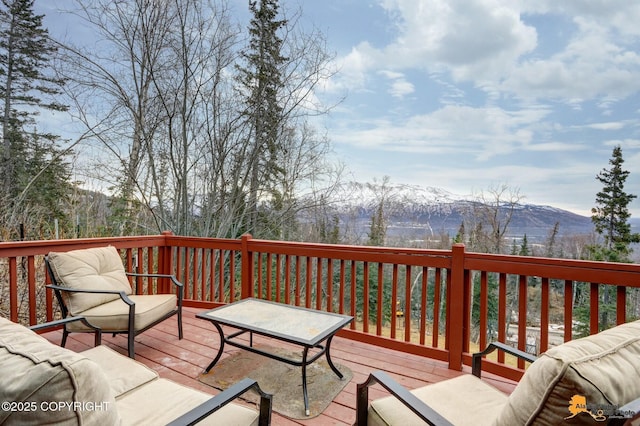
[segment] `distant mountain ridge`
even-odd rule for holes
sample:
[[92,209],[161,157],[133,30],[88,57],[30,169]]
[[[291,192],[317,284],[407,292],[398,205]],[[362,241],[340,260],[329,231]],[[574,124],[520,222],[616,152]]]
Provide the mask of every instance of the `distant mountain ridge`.
[[[331,203],[335,213],[344,220],[354,220],[366,230],[381,201],[384,199],[384,213],[388,221],[387,236],[403,236],[409,238],[416,238],[439,235],[443,233],[453,236],[458,232],[464,217],[468,217],[477,201],[469,197],[456,195],[441,188],[399,184],[364,184],[355,182],[344,186]],[[594,230],[590,217],[582,216],[556,207],[523,203],[516,206],[510,222],[508,236],[521,237],[526,234],[530,241],[545,239],[551,233],[555,224],[559,224],[558,234],[589,234]],[[501,214],[506,212],[506,205]]]

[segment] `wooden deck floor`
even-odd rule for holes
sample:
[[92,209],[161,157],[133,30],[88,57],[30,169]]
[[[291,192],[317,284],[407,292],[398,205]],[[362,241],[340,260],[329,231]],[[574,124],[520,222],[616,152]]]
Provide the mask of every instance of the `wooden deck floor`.
[[[449,370],[444,362],[403,353],[338,337],[333,340],[331,352],[333,361],[347,366],[353,371],[353,379],[320,416],[305,420],[292,420],[273,412],[272,425],[352,425],[355,420],[356,384],[365,381],[369,373],[376,370],[384,370],[400,383],[410,389],[464,374],[469,374],[470,370],[466,368],[461,372]],[[184,308],[184,338],[178,341],[176,321],[174,317],[138,336],[135,347],[136,359],[157,371],[160,376],[215,395],[217,390],[199,382],[198,377],[215,355],[219,340],[217,333],[210,323],[194,318],[199,309]],[[92,337],[81,333],[70,334],[67,347],[73,350],[80,351],[93,345]],[[103,343],[126,355],[126,336],[103,335]],[[504,392],[510,393],[516,385],[512,382],[501,378],[489,377],[484,379]],[[386,395],[385,391],[377,385],[370,389],[370,398],[374,399]],[[57,331],[44,335],[51,341],[59,345],[61,332]],[[230,346],[229,351],[239,350]]]

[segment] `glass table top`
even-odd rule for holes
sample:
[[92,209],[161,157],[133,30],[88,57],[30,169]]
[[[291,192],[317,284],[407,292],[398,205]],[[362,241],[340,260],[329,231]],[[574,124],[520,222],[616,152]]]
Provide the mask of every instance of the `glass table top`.
[[239,327],[255,331],[261,331],[271,335],[275,335],[298,341],[312,342],[331,334],[350,322],[352,317],[343,315],[313,310],[256,299],[246,299],[203,313],[200,317],[220,322],[220,323]]

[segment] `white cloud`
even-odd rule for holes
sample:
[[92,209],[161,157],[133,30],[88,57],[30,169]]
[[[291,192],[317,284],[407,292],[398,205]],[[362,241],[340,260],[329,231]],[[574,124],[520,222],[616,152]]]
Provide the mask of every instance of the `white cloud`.
[[375,58],[380,54],[369,43],[364,42],[352,48],[350,53],[344,57],[337,60],[336,68],[340,71],[334,78],[327,82],[325,89],[330,92],[341,92],[345,90],[355,91],[366,90],[369,79],[368,75],[371,70],[376,68],[375,63]]
[[619,130],[625,127],[627,123],[620,121],[616,122],[611,122],[595,123],[587,125],[586,127],[593,129],[600,130]]
[[414,85],[406,80],[402,79],[403,80],[397,80],[393,82],[389,91],[391,95],[397,98],[402,98],[406,95],[413,93],[415,89]]
[[[611,147],[620,146],[624,152],[626,149],[632,150],[636,150],[640,149],[640,139],[622,139],[624,140],[616,139],[611,140],[606,140],[603,145]],[[637,154],[640,156],[640,153]]]
[[[610,108],[616,102],[640,90],[640,57],[635,51],[640,30],[640,3],[628,1],[582,0],[559,2],[554,0],[507,2],[496,0],[379,0],[392,21],[394,38],[387,46],[376,48],[366,42],[359,44],[342,60],[343,84],[352,89],[365,89],[368,83],[367,74],[382,69],[398,71],[415,69],[430,73],[446,73],[456,81],[469,81],[486,92],[492,99],[508,96],[529,100],[548,98],[562,100],[578,110],[586,100],[601,98],[607,99],[601,105],[604,114],[611,114]],[[564,33],[554,56],[545,56],[535,50],[538,45],[538,30],[523,20],[525,16],[539,16],[546,13],[553,13],[576,23],[572,33]],[[403,96],[409,88],[408,83],[392,88],[391,93],[397,97]]]
[[508,154],[527,147],[532,141],[535,126],[549,113],[544,108],[529,109],[518,111],[509,111],[498,108],[476,108],[465,106],[447,105],[429,114],[415,115],[396,123],[386,119],[381,119],[364,123],[365,129],[352,130],[344,129],[341,133],[340,141],[371,149],[417,153],[446,154],[456,156],[469,156],[479,161],[485,161],[495,156]]
[[605,98],[606,102],[602,107],[609,108],[615,100],[626,97],[640,90],[640,56],[626,46],[615,40],[609,29],[583,17],[575,17],[578,29],[562,51],[550,57],[528,59],[517,65],[507,79],[499,85],[501,90],[513,93],[520,97],[537,99],[542,98],[564,99],[568,104],[581,104],[585,99]]
[[637,1],[621,0],[573,0],[569,1],[547,0],[530,0],[522,2],[523,11],[527,13],[544,14],[550,13],[571,16],[582,16],[594,21],[604,26],[609,26],[613,28],[621,34],[640,36],[640,27],[638,23],[640,20],[640,5]]
[[390,83],[390,87],[388,91],[392,96],[400,99],[409,94],[413,93],[415,90],[415,86],[407,80],[402,73],[387,70],[383,70],[378,73],[384,76],[391,81]]
[[497,0],[386,0],[381,3],[396,20],[395,25],[397,33],[396,40],[384,49],[384,58],[393,58],[390,62],[398,67],[421,68],[431,70],[448,69],[455,78],[459,80],[494,78],[501,75],[519,57],[535,48],[536,44],[536,32],[534,28],[525,25],[520,19],[518,10],[507,6]]
[[539,152],[561,152],[578,151],[586,149],[584,146],[563,142],[556,141],[552,142],[538,143],[532,144],[526,147],[526,151]]

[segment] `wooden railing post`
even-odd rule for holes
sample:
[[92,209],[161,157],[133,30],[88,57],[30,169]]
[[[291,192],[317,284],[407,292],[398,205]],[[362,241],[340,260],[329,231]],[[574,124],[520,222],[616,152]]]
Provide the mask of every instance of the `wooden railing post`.
[[457,243],[453,245],[452,250],[451,275],[447,311],[447,330],[448,334],[446,337],[448,343],[449,355],[449,368],[455,370],[462,370],[462,356],[464,345],[465,328],[464,313],[466,296],[465,298],[464,271],[465,245]]
[[[158,273],[163,274],[169,275],[174,274],[173,267],[173,257],[172,255],[173,251],[171,245],[167,241],[167,237],[173,236],[172,232],[167,230],[162,232],[161,235],[165,237],[165,242],[163,246],[158,248]],[[164,293],[171,290],[170,285],[168,279],[162,279],[158,290]],[[174,272],[177,274],[177,271]]]
[[252,237],[250,234],[244,234],[241,238],[242,245],[241,252],[241,298],[243,299],[251,297],[254,295],[253,288],[253,278],[254,274],[253,267],[253,253],[249,248],[249,244]]
[[9,319],[14,322],[18,322],[18,284],[17,261],[17,257],[11,257],[8,259],[9,267]]

